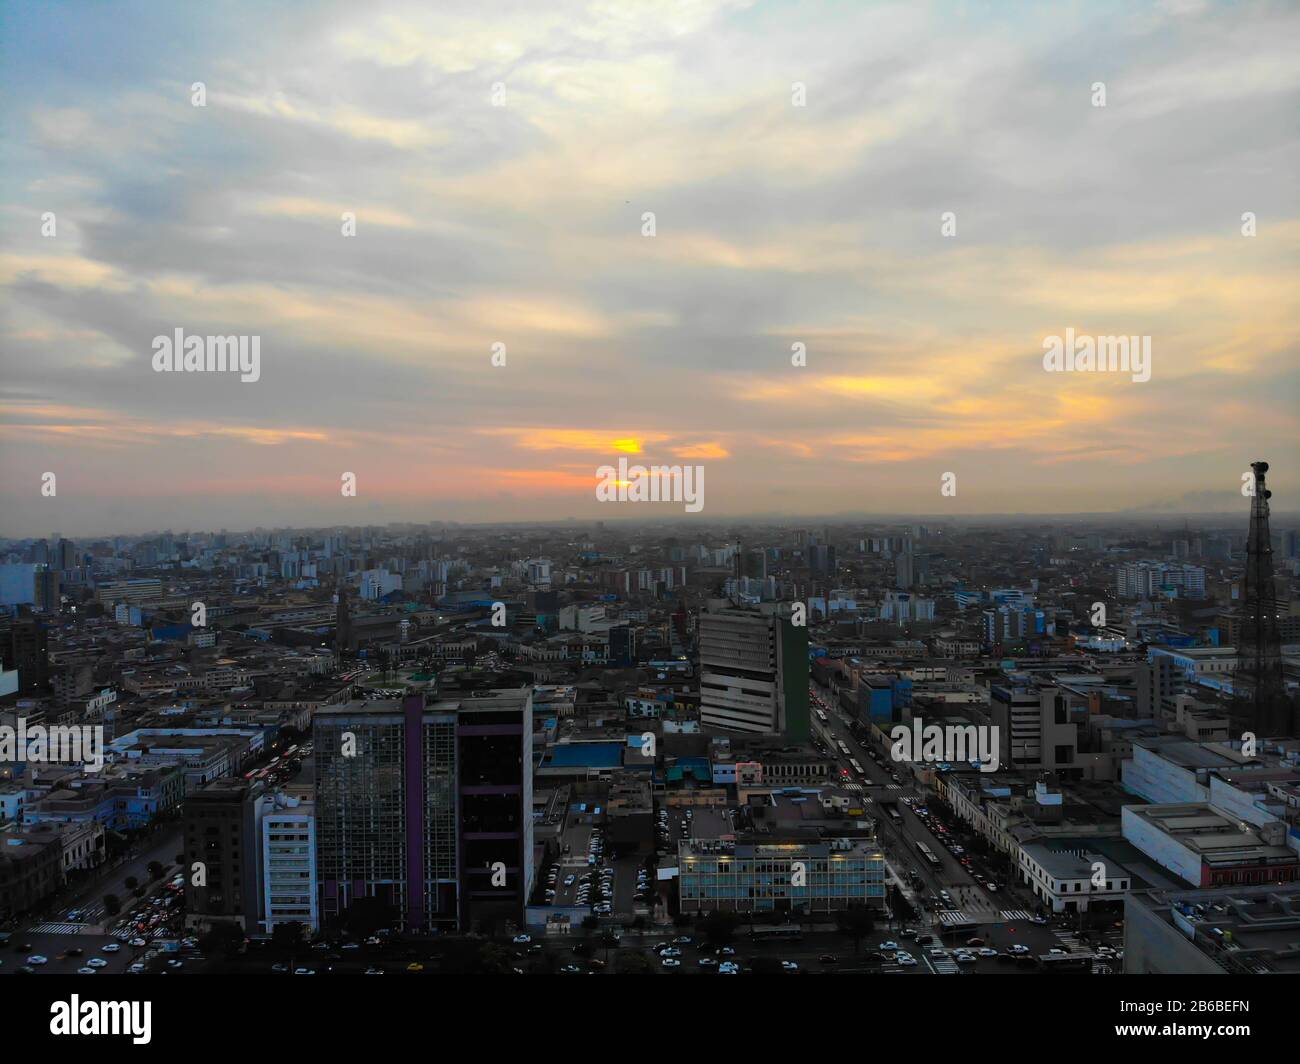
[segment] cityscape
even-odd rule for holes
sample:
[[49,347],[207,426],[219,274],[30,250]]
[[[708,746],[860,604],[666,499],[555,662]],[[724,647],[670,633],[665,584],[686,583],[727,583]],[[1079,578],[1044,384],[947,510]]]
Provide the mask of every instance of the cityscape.
[[[266,1045],[341,1047],[323,1020],[398,1005],[415,1031],[431,991],[458,1005],[492,977],[644,976],[675,1005],[715,976],[854,977],[896,1023],[981,1025],[1068,1012],[1079,1045],[1162,1038],[1247,1042],[1286,1029],[1300,957],[1300,377],[1293,317],[1300,285],[1295,4],[1171,0],[1111,6],[727,0],[167,5],[15,2],[0,7],[0,145],[0,782],[0,964],[6,1016],[34,1036],[190,1048],[196,1022],[264,1010],[282,1023]],[[593,979],[594,1015],[626,1017],[622,984]]]

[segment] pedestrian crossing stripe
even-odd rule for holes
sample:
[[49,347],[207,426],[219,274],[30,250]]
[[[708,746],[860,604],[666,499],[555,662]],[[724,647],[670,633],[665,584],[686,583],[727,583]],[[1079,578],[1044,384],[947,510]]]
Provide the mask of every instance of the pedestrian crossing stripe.
[[1024,920],[1031,920],[1032,914],[1024,910],[1018,909],[1016,910],[1002,910],[1000,914],[1002,919],[1007,921]]
[[35,926],[31,929],[31,933],[56,934],[77,934],[86,933],[91,930],[87,925],[81,923],[61,922],[47,922]]

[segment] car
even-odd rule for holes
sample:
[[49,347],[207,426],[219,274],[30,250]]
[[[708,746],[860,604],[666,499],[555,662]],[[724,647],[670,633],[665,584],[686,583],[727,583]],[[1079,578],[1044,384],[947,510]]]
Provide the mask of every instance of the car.
[[108,943],[101,947],[101,952],[108,953],[113,953],[118,952],[122,948],[120,943],[114,942],[112,943]]
[[663,967],[668,968],[680,967],[680,961],[672,957],[663,957],[661,961]]
[[1068,955],[1068,951],[1062,948],[1056,947],[1051,947],[1048,952],[1053,955]]
[[135,948],[142,948],[147,946],[147,940],[138,936],[130,939],[128,944]]
[[838,963],[838,957],[830,954],[820,956],[819,960],[821,964],[828,965],[833,965]]
[[512,939],[513,944],[528,944],[532,942],[531,935],[525,933],[516,935]]
[[375,967],[369,967],[365,970],[364,974],[368,975],[385,974],[384,969]]
[[985,884],[986,890],[991,893],[996,893],[998,888],[993,882],[989,882]]
[[406,967],[406,971],[411,972],[422,972],[424,969],[424,965],[417,961],[411,961]]
[[141,962],[133,962],[127,970],[128,974],[143,974],[146,970],[146,966]]
[[974,955],[968,952],[960,951],[955,951],[952,956],[954,960],[960,964],[976,963],[977,959]]
[[1034,916],[1030,918],[1032,923],[1042,926],[1048,924],[1049,922],[1047,918],[1042,916]]
[[984,943],[984,938],[976,936],[967,940],[966,946],[982,946]]
[[786,971],[798,971],[799,967],[797,963],[789,960],[782,960],[781,965],[782,969]]
[[942,958],[948,956],[948,951],[941,947],[932,947],[927,951],[929,956],[936,958]]
[[564,886],[568,887],[573,885],[576,877],[572,874],[570,874],[565,877],[564,882]]
[[1008,952],[1017,955],[1023,955],[1031,953],[1029,947],[1022,944],[1014,944],[1008,947]]
[[996,949],[989,947],[981,947],[976,952],[981,957],[986,957],[990,958],[998,956],[998,952]]
[[681,936],[674,939],[675,944],[690,945],[693,939],[689,936]]
[[700,967],[714,967],[719,963],[713,958],[705,956],[707,957],[701,957],[697,962]]
[[736,951],[733,947],[727,946],[721,946],[716,951],[717,955],[722,956],[734,956]]
[[1013,954],[1009,952],[999,952],[997,956],[997,960],[999,964],[1014,963],[1017,961],[1017,957]]
[[183,962],[178,959],[170,959],[166,962],[168,967],[175,969],[179,968],[183,966]]
[[730,975],[739,973],[739,965],[733,962],[722,962],[719,966],[719,974],[723,974]]
[[914,966],[918,964],[917,960],[909,953],[905,952],[899,952],[895,958],[895,962],[903,966]]
[[102,968],[107,966],[108,962],[102,958],[95,957],[87,960],[87,965],[92,968]]
[[572,964],[568,964],[559,969],[560,972],[566,974],[577,974],[581,972],[581,969],[577,966]]
[[666,945],[659,948],[658,952],[661,957],[676,957],[681,956],[681,950],[671,946]]
[[27,957],[26,962],[28,966],[40,966],[48,963],[48,958],[43,955],[36,954]]
[[77,969],[77,974],[97,974],[97,968],[86,966]]
[[293,975],[309,975],[316,974],[314,969],[303,967],[294,968]]
[[271,971],[279,973],[287,972],[289,969],[288,965],[284,963],[274,963],[271,967]]
[[882,951],[896,952],[901,948],[898,943],[892,940],[887,940],[889,941],[882,942],[879,948]]

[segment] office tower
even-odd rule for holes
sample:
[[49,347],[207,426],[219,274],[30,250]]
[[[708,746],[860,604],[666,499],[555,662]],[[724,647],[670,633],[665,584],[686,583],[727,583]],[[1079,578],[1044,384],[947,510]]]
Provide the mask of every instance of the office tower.
[[3,664],[6,669],[18,670],[19,695],[35,694],[46,690],[49,676],[47,628],[39,619],[32,615],[29,608],[19,606],[17,615],[12,620],[7,640],[0,643],[0,647],[3,651]]
[[806,741],[809,734],[807,682],[807,627],[792,625],[786,609],[786,616],[734,608],[726,608],[700,616],[701,724],[707,729],[764,734],[783,733],[794,741]]
[[422,693],[401,700],[359,701],[321,709],[313,719],[317,792],[317,868],[322,922],[343,914],[356,902],[371,898],[390,913],[393,924],[411,930],[469,930],[483,922],[508,918],[520,924],[532,875],[532,718],[530,690],[498,690],[467,700],[426,703]]
[[895,578],[896,588],[900,590],[906,590],[911,588],[915,582],[914,557],[910,551],[906,551],[895,556]]
[[532,878],[533,840],[532,799],[532,698],[530,690],[497,690],[485,696],[439,705],[456,707],[456,770],[458,790],[461,869],[460,927],[471,931],[507,919],[521,926]]
[[1066,699],[1058,688],[994,684],[990,689],[990,718],[997,729],[1001,767],[1022,770],[1041,770],[1068,773],[1078,760],[1078,725],[1070,720]]
[[262,864],[261,922],[264,930],[270,933],[277,923],[299,922],[312,931],[320,928],[316,871],[315,801],[293,797],[278,791],[261,808],[262,819],[260,825]]
[[1289,728],[1291,713],[1284,687],[1277,600],[1269,523],[1269,500],[1272,493],[1265,487],[1265,476],[1269,467],[1267,462],[1258,461],[1251,464],[1254,475],[1254,491],[1252,495],[1244,579],[1244,593],[1234,686],[1249,706],[1239,705],[1238,716],[1244,717],[1246,726],[1260,737],[1282,734]]
[[56,612],[61,608],[61,572],[48,566],[37,566],[33,574],[34,594],[34,605],[41,610]]
[[260,919],[261,850],[258,844],[258,824],[265,795],[262,784],[232,777],[214,781],[185,799],[183,809],[186,864],[186,928],[198,928],[220,923],[234,923],[246,931],[256,930]]
[[829,544],[818,543],[810,547],[810,570],[815,576],[833,577],[837,568],[835,548]]
[[56,563],[50,567],[63,571],[76,570],[79,566],[75,542],[65,539],[58,540],[56,555]]

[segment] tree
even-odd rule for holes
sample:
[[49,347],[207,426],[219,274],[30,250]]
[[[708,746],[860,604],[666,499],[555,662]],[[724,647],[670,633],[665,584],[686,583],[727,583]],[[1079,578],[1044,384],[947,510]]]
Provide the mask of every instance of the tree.
[[716,911],[697,922],[697,930],[703,935],[706,940],[715,945],[725,945],[731,942],[740,923],[740,919],[735,913],[723,911]]
[[396,913],[381,897],[369,896],[355,899],[342,916],[341,924],[348,934],[355,938],[364,938],[372,936],[380,929],[392,926],[396,918]]
[[126,888],[133,891],[139,884],[138,878],[134,876],[127,876],[124,881]]
[[306,927],[301,922],[295,921],[274,924],[272,931],[272,944],[274,948],[285,951],[292,956],[303,944]]
[[862,939],[871,933],[875,927],[874,917],[870,911],[860,906],[855,906],[836,914],[837,931],[853,940],[855,954],[859,952]]
[[199,940],[199,950],[204,953],[220,954],[228,957],[237,954],[243,946],[245,939],[244,930],[235,924],[227,922],[220,922],[213,925]]
[[631,951],[621,953],[618,957],[616,970],[618,974],[632,974],[643,975],[653,973],[654,969],[651,963],[643,951]]
[[147,867],[148,873],[151,879],[156,879],[161,877],[164,871],[164,867],[161,862],[154,860],[149,862]]
[[114,894],[105,894],[103,899],[103,903],[106,913],[110,915],[115,915],[121,912],[121,907],[120,899]]

